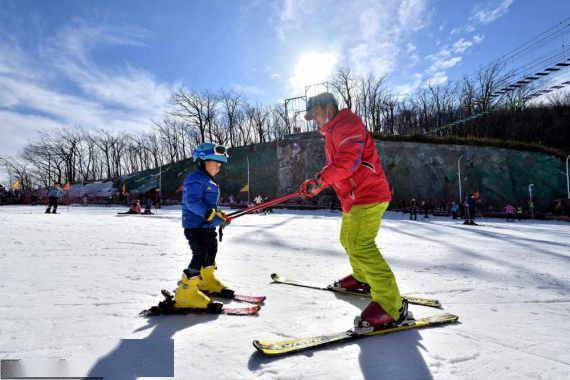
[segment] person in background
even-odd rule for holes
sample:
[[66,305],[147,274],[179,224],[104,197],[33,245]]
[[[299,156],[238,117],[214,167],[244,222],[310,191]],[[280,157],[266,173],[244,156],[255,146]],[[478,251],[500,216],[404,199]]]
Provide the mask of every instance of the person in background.
[[427,200],[423,200],[422,203],[422,208],[424,213],[424,217],[425,219],[429,218],[429,214],[428,216],[429,210],[429,204]]
[[128,212],[130,214],[140,214],[142,210],[141,206],[140,201],[139,199],[134,199],[134,201],[132,202]]
[[529,213],[531,219],[534,219],[535,215],[534,209],[535,209],[534,203],[533,201],[529,201],[528,203]]
[[505,211],[506,217],[506,221],[509,222],[514,221],[515,214],[516,210],[514,206],[510,203],[506,205],[504,209]]
[[472,194],[466,197],[466,206],[465,204],[466,212],[466,217],[464,223],[466,225],[477,225],[474,220],[475,218],[475,205],[478,197],[476,193],[472,193]]
[[[53,187],[53,188],[49,190],[48,195],[48,206],[45,212],[46,213],[50,213],[56,214],[59,200],[64,194],[60,184],[56,183]],[[53,211],[51,211],[52,209],[53,207]]]
[[[273,211],[272,207],[268,207],[264,209],[266,215],[272,213]],[[265,196],[264,198],[263,196],[263,202],[267,202],[271,199],[270,198],[269,196]]]
[[[262,203],[263,201],[263,199],[261,195],[259,194],[254,198],[253,203],[256,205],[258,205]],[[258,210],[258,213],[265,212],[260,210],[259,212]]]
[[146,196],[144,201],[145,207],[143,214],[147,215],[151,215],[153,214],[151,210],[152,206],[152,200],[150,196]]
[[459,204],[454,201],[452,201],[450,209],[453,219],[455,220],[458,218],[459,214],[459,208],[460,210]]
[[410,202],[410,220],[416,220],[417,222],[417,202],[415,198],[412,198]]
[[518,221],[521,221],[523,216],[523,210],[522,206],[517,206],[516,209],[516,214]]

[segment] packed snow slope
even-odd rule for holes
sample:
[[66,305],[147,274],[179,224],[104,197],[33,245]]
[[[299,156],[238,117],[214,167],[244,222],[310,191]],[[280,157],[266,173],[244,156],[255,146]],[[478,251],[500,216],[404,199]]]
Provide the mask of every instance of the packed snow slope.
[[[182,232],[179,209],[160,210],[157,215],[117,217],[118,208],[88,207],[60,207],[60,215],[43,215],[43,207],[0,206],[0,359],[28,359],[46,358],[84,361],[70,376],[88,375],[122,379],[173,376],[178,379],[290,379],[307,378],[340,379],[517,379],[521,378],[570,379],[570,225],[565,223],[530,221],[510,223],[496,219],[479,220],[481,227],[469,227],[445,217],[412,222],[399,212],[385,215],[377,243],[396,274],[402,293],[438,298],[448,312],[460,315],[460,324],[373,337],[279,358],[265,358],[254,352],[252,339],[277,340],[347,330],[367,300],[328,292],[269,284],[272,271],[300,280],[326,284],[350,272],[349,262],[339,243],[340,216],[338,212],[279,211],[271,215],[249,215],[235,220],[226,230],[218,256],[219,275],[239,293],[268,296],[258,317],[195,315],[143,319],[136,314],[161,299],[160,289],[174,289],[182,271],[190,260],[190,251]],[[424,316],[441,311],[412,305],[415,316]]]

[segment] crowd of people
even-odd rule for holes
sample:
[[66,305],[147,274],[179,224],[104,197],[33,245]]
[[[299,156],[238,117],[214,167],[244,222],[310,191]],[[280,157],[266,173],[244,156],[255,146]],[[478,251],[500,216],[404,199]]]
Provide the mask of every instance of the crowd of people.
[[[466,195],[462,202],[452,201],[448,203],[443,201],[439,207],[434,207],[432,201],[428,199],[424,199],[420,201],[412,197],[408,206],[405,202],[400,202],[400,211],[409,213],[409,220],[418,220],[418,214],[423,215],[423,219],[428,219],[430,215],[443,216],[450,216],[455,220],[463,217],[465,225],[476,225],[475,218],[483,216],[482,203],[478,192],[474,192]],[[508,202],[500,212],[494,211],[486,212],[487,215],[496,217],[500,216],[504,216],[507,222],[520,221],[527,218],[531,219],[535,218],[534,203],[530,200],[527,205],[526,210],[522,205],[512,202]],[[558,210],[552,214],[559,216],[565,215],[563,202],[559,200],[555,203],[554,210]]]
[[[541,218],[543,214],[536,215],[534,202],[529,201],[524,204],[513,202],[507,202],[503,208],[498,210],[485,207],[481,200],[478,192],[474,192],[465,196],[462,201],[442,202],[438,203],[428,198],[424,199],[411,198],[409,202],[400,201],[396,209],[408,213],[410,220],[418,220],[418,214],[426,220],[431,216],[451,216],[454,220],[463,218],[466,224],[473,224],[476,217],[486,216],[503,217],[509,222],[525,219]],[[78,203],[86,205],[91,203],[104,204],[121,204],[129,206],[129,213],[151,213],[151,207],[160,208],[161,199],[157,189],[153,189],[146,193],[136,195],[125,192],[117,192],[108,199],[94,199],[84,196],[80,199],[71,199],[62,185],[57,183],[49,188],[32,192],[8,188],[0,184],[0,204],[38,204],[48,205],[46,213],[56,213],[57,206],[63,204]],[[271,200],[270,196],[263,194],[257,194],[250,202],[242,193],[238,196],[231,194],[221,200],[223,206],[233,208],[244,208]],[[309,205],[313,208],[329,208],[333,210],[339,209],[340,205],[336,196],[325,196],[322,203],[318,198],[308,199],[301,199],[290,205],[301,207]],[[548,213],[556,217],[570,216],[570,201],[565,199],[555,199]],[[271,212],[271,208],[263,212]]]

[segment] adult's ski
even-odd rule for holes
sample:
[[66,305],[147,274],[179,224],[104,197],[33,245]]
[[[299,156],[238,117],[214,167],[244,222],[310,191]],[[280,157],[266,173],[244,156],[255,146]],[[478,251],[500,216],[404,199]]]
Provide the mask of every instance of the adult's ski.
[[159,302],[157,305],[143,311],[139,314],[142,316],[148,317],[160,315],[181,315],[198,313],[203,314],[215,314],[238,315],[253,315],[257,314],[261,307],[258,304],[247,307],[241,307],[237,308],[227,307],[217,302],[212,302],[207,309],[185,308],[180,308],[174,307],[174,297],[168,290],[161,290],[165,300]]
[[[330,291],[350,295],[354,295],[364,297],[370,297],[370,294],[367,292],[360,292],[348,291],[343,289],[335,288],[331,285],[327,286],[320,286],[306,283],[283,277],[276,273],[270,274],[274,284],[282,284],[301,287],[312,289]],[[408,296],[401,296],[406,299],[408,303],[442,309],[440,301],[436,299],[426,298],[419,297],[407,295]]]
[[387,334],[400,331],[418,328],[430,327],[457,322],[458,316],[447,313],[422,318],[406,320],[400,324],[369,332],[358,332],[352,329],[338,333],[321,335],[296,339],[273,342],[266,342],[258,340],[253,340],[253,346],[261,353],[268,356],[277,356],[297,352],[322,346],[334,343],[369,337],[376,335]]

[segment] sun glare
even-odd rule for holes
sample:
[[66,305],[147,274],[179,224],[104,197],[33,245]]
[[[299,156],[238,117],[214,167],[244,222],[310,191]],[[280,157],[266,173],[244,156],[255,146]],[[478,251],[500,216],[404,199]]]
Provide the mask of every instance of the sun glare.
[[302,55],[296,63],[293,75],[290,79],[290,84],[298,91],[303,91],[306,85],[314,84],[325,81],[329,79],[337,63],[337,56],[333,53],[323,53],[311,52]]

